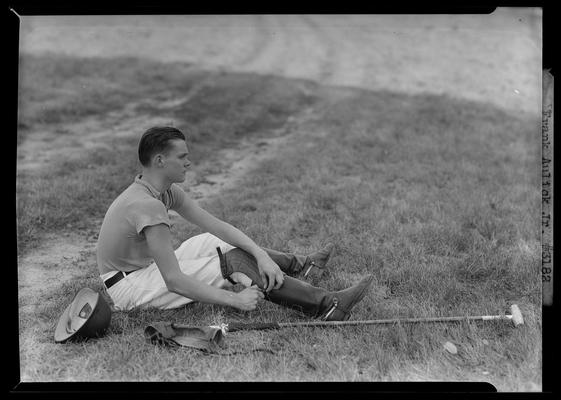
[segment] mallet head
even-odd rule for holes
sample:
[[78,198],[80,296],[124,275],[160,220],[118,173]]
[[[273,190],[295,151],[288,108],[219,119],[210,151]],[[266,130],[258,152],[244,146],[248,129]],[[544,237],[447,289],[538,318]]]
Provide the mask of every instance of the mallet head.
[[523,318],[521,312],[519,308],[516,304],[512,304],[510,308],[511,312],[511,318],[514,324],[515,327],[524,323]]

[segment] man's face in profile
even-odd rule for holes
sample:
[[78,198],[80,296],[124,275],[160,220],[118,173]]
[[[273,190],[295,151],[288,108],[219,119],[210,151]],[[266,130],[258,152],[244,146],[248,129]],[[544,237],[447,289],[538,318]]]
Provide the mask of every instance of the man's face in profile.
[[164,166],[167,177],[172,181],[177,183],[185,181],[186,176],[185,176],[187,169],[191,163],[188,158],[189,152],[185,141],[180,139],[170,140],[168,149],[163,159],[165,162]]

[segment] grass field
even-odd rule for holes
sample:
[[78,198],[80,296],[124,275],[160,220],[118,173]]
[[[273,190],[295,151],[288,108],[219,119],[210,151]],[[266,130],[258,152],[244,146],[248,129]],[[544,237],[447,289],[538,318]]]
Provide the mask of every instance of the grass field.
[[[208,356],[189,350],[160,348],[144,342],[142,331],[147,324],[161,319],[201,325],[235,321],[301,320],[300,314],[265,302],[250,312],[195,303],[174,311],[145,310],[114,314],[108,336],[81,344],[55,345],[52,339],[54,325],[74,293],[84,286],[101,289],[93,253],[86,255],[80,279],[58,285],[34,311],[20,311],[20,336],[25,337],[20,348],[22,381],[194,381],[407,381],[432,380],[489,381],[502,391],[539,390],[541,386],[540,196],[539,116],[501,111],[491,105],[432,95],[410,95],[325,86],[306,81],[262,75],[206,72],[181,63],[163,64],[130,58],[106,59],[22,55],[18,156],[36,139],[46,134],[58,147],[87,139],[88,131],[67,129],[93,117],[107,132],[103,120],[108,113],[133,105],[131,113],[146,118],[167,118],[187,133],[194,165],[201,180],[216,167],[217,150],[233,146],[243,138],[260,139],[289,134],[285,146],[272,158],[254,167],[240,185],[201,202],[206,209],[241,229],[262,246],[304,253],[314,251],[330,240],[338,245],[331,276],[316,284],[335,290],[349,285],[368,273],[377,277],[372,292],[358,305],[352,319],[496,314],[507,311],[511,303],[520,305],[526,324],[516,329],[505,323],[470,323],[375,327],[287,329],[281,331],[233,333],[226,338],[230,350],[267,347],[277,354],[259,353],[228,357]],[[45,161],[40,168],[17,169],[18,254],[22,257],[40,243],[45,233],[88,230],[93,232],[112,200],[126,187],[137,171],[136,147],[140,135],[148,126],[129,126],[130,135],[104,136],[104,145],[93,148],[74,146],[67,157]],[[176,245],[201,230],[185,223],[173,230]],[[458,346],[458,354],[449,354],[441,345],[449,340]],[[305,109],[312,117],[298,120]],[[188,96],[184,102],[170,101]]]

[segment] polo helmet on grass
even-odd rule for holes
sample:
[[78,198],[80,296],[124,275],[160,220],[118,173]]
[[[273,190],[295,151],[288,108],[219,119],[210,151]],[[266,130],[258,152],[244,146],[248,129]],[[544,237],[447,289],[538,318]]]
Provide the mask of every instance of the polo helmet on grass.
[[56,343],[63,343],[69,340],[76,340],[103,336],[109,326],[111,318],[111,310],[105,299],[97,292],[87,287],[82,289],[77,293],[60,318],[57,324],[54,337]]

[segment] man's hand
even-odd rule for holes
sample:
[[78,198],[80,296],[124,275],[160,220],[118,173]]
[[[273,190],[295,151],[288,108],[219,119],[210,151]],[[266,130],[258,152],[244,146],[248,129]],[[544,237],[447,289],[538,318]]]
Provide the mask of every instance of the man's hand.
[[268,254],[264,253],[257,259],[259,271],[262,280],[265,286],[265,290],[268,292],[273,289],[277,289],[281,287],[283,283],[284,279],[284,275],[279,266],[272,260]]
[[258,301],[264,298],[264,294],[262,292],[257,286],[258,285],[253,285],[236,294],[237,296],[237,302],[236,307],[241,310],[248,311],[254,310],[256,308]]

